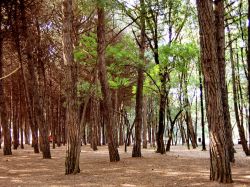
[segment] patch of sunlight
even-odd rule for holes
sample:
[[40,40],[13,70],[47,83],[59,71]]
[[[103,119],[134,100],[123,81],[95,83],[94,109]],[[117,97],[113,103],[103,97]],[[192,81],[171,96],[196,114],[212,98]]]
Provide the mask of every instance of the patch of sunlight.
[[103,168],[102,170],[108,171],[119,170],[121,168]]
[[161,170],[155,169],[151,171],[154,173],[163,173],[163,171]]
[[247,176],[241,176],[244,178],[250,179],[250,175],[245,175]]
[[9,177],[0,176],[0,179],[5,179]]
[[10,170],[9,171],[8,173],[14,174],[20,172],[25,172],[30,173],[34,172],[49,171],[49,169],[43,168],[36,169],[35,168],[31,169],[26,169],[12,170],[14,169]]
[[12,179],[11,181],[15,183],[23,183],[23,181],[19,179]]
[[139,171],[135,170],[126,170],[126,173],[134,174],[137,173],[141,173]]
[[201,186],[205,183],[192,183],[192,186]]
[[3,169],[8,170],[8,167],[6,166],[0,166],[0,169]]
[[172,176],[181,175],[183,173],[179,172],[168,172],[163,175],[165,176]]
[[20,174],[17,176],[24,177],[28,177],[32,175],[30,174]]
[[133,187],[137,185],[127,184],[121,184],[121,186],[128,187]]

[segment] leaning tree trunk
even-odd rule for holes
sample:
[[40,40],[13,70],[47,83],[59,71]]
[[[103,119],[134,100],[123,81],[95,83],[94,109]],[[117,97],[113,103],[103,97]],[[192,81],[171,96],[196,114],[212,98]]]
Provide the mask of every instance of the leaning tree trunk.
[[213,8],[213,2],[209,0],[202,0],[204,1],[197,0],[198,17],[200,29],[201,57],[202,66],[203,74],[204,74],[205,90],[206,105],[210,139],[210,180],[213,180],[224,183],[231,183],[232,181],[230,161],[228,151],[226,140],[226,131],[224,123],[224,118],[222,98],[219,69],[218,62],[216,54],[216,39],[214,34],[215,30]]
[[79,126],[78,112],[77,93],[77,65],[74,60],[73,53],[73,38],[72,40],[73,34],[73,13],[72,0],[64,0],[63,3],[63,48],[64,62],[66,70],[66,106],[67,112],[66,116],[67,132],[67,145],[65,165],[65,175],[69,174],[76,173],[80,172],[78,157],[78,150],[79,146],[78,145],[80,129]]
[[230,118],[229,108],[228,99],[228,94],[226,82],[225,71],[225,35],[224,16],[225,12],[224,7],[224,1],[222,0],[216,0],[215,3],[215,7],[214,11],[215,17],[216,35],[217,55],[219,69],[220,75],[220,81],[222,97],[223,110],[224,114],[224,118],[225,128],[227,136],[226,135],[227,140],[226,141],[228,144],[228,148],[230,160],[232,162],[234,162],[234,153],[235,151],[233,146],[232,133],[232,128]]
[[105,46],[106,48],[105,41],[105,13],[104,9],[103,4],[101,0],[97,0],[97,13],[98,17],[97,30],[97,54],[98,58],[97,60],[99,67],[99,76],[101,87],[102,94],[103,98],[103,103],[105,110],[103,111],[104,113],[104,118],[106,126],[107,135],[108,141],[108,145],[110,160],[111,162],[115,162],[120,160],[120,158],[117,147],[116,146],[114,141],[113,130],[112,131],[113,125],[113,115],[111,97],[110,89],[108,83],[107,74],[107,70],[105,60]]
[[[0,114],[2,130],[3,135],[4,139],[4,146],[3,151],[4,155],[12,155],[11,146],[11,138],[10,125],[7,118],[7,111],[6,100],[4,92],[4,79],[0,80]],[[2,2],[0,2],[0,78],[4,77],[3,76],[3,37],[4,39],[2,28],[2,21],[3,17],[2,12]]]

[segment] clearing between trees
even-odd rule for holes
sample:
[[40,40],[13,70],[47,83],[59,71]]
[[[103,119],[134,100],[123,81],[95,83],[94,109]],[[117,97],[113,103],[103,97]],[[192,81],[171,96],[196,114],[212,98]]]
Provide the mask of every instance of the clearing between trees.
[[107,146],[98,147],[98,151],[94,151],[88,146],[83,146],[80,161],[80,165],[81,173],[74,175],[65,175],[65,155],[66,151],[64,146],[51,150],[52,155],[52,159],[42,159],[40,154],[35,154],[30,146],[25,146],[25,149],[13,150],[13,156],[3,156],[2,151],[0,154],[0,186],[7,187],[43,186],[52,186],[56,187],[77,186],[167,186],[165,187],[174,186],[207,186],[211,187],[230,186],[245,187],[250,186],[250,158],[245,156],[239,145],[235,146],[237,152],[235,155],[236,161],[232,166],[232,171],[234,178],[234,183],[223,185],[209,180],[209,151],[200,151],[201,147],[190,150],[183,146],[172,146],[171,151],[164,155],[156,154],[154,148],[142,149],[143,158],[131,158],[132,146],[128,147],[128,152],[124,153],[124,147],[119,147],[119,152],[121,157],[121,161],[115,163],[109,162],[108,150]]

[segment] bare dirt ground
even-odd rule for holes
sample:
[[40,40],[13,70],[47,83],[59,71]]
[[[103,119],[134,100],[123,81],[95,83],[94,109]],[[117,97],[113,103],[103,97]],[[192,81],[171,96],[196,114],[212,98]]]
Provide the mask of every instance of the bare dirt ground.
[[87,146],[82,147],[80,166],[81,168],[81,173],[76,175],[65,176],[64,171],[65,147],[55,148],[52,152],[53,159],[48,160],[42,159],[41,154],[34,154],[32,149],[27,145],[24,150],[13,150],[13,156],[3,156],[2,149],[0,152],[0,186],[8,187],[37,186],[65,187],[72,186],[122,186],[126,187],[139,186],[164,186],[169,187],[174,186],[178,187],[183,186],[189,187],[190,186],[215,187],[225,186],[250,187],[250,157],[245,157],[238,145],[237,147],[236,162],[232,165],[232,169],[234,184],[224,185],[214,182],[209,182],[209,155],[208,151],[200,151],[200,147],[195,150],[189,150],[185,147],[179,146],[172,146],[171,151],[165,155],[156,154],[152,148],[142,150],[143,158],[131,158],[131,146],[125,154],[123,146],[119,150],[122,161],[115,163],[110,163],[106,146],[100,147],[98,151],[94,152]]

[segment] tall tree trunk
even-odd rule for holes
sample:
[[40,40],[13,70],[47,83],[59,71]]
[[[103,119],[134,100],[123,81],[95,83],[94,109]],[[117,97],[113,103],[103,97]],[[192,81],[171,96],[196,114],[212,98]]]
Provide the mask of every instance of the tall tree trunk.
[[146,150],[147,146],[147,129],[148,131],[147,123],[148,125],[147,118],[147,99],[148,98],[144,97],[143,106],[143,148],[145,148]]
[[60,112],[61,114],[60,107],[60,96],[61,98],[60,94],[59,97],[57,106],[57,110],[56,114],[57,118],[56,122],[57,128],[57,146],[60,147],[61,145],[62,140],[61,135],[62,135],[61,132],[62,134],[61,128],[61,124],[60,120],[61,122],[60,115],[61,117]]
[[29,145],[30,143],[30,128],[28,122],[27,116],[25,114],[24,119],[24,124],[25,122],[24,126],[24,130],[25,140],[25,144]]
[[97,130],[98,116],[97,118],[98,114],[97,115],[98,111],[98,107],[96,102],[98,101],[94,100],[97,98],[92,98],[91,101],[91,111],[92,109],[91,114],[92,112],[91,117],[92,115],[91,119],[92,117],[91,122],[92,133],[91,142],[91,146],[94,151],[98,150],[97,149]]
[[2,147],[2,131],[1,122],[0,125],[0,150]]
[[151,143],[152,147],[153,147],[157,146],[155,145],[155,141],[156,137],[155,139],[156,133],[156,129],[157,119],[155,116],[152,123],[152,145]]
[[[45,119],[43,109],[43,104],[41,95],[42,93],[40,90],[40,85],[39,87],[40,79],[39,67],[41,62],[41,60],[37,59],[39,61],[36,61],[34,57],[32,44],[33,40],[32,35],[28,35],[28,29],[26,17],[26,9],[25,4],[23,0],[21,0],[20,3],[23,6],[20,6],[22,19],[23,32],[23,36],[28,39],[25,47],[25,51],[27,56],[27,65],[29,81],[28,86],[29,97],[30,99],[28,100],[30,104],[29,105],[33,107],[33,119],[32,124],[34,121],[35,125],[35,126],[39,128],[40,138],[40,142],[41,150],[43,154],[43,158],[51,158],[50,148],[49,143],[47,129],[45,122]],[[39,76],[37,78],[35,66],[37,66]],[[38,37],[40,38],[40,36],[38,33]],[[38,58],[42,58],[40,57],[38,56]]]
[[197,142],[194,129],[193,124],[193,122],[191,114],[191,105],[189,101],[188,94],[188,90],[187,86],[188,84],[187,77],[187,73],[183,73],[184,85],[184,100],[186,107],[186,116],[187,130],[189,137],[190,138],[193,149],[195,149],[197,146]]
[[[143,86],[144,78],[143,65],[139,65],[138,70],[137,86],[136,93],[136,103],[135,114],[136,112],[135,121],[135,141],[133,146],[132,157],[141,157],[141,134],[143,122]],[[145,60],[144,54],[145,52],[145,44],[146,40],[145,33],[145,16],[146,12],[145,8],[145,4],[144,0],[140,0],[140,16],[141,14],[140,21],[141,28],[140,33],[141,37],[140,46],[140,58],[144,64]]]
[[[22,26],[22,30],[23,30],[22,34],[25,39],[27,39],[27,45],[25,46],[26,58],[27,56],[28,71],[27,75],[26,75],[23,64],[21,53],[21,48],[19,38],[16,38],[16,45],[20,63],[21,65],[22,74],[25,87],[25,97],[27,106],[29,123],[31,128],[32,134],[32,146],[34,147],[34,151],[35,153],[39,153],[38,140],[38,129],[37,124],[35,119],[34,108],[33,95],[34,97],[34,74],[32,52],[32,48],[30,38],[27,33],[28,33],[27,23],[26,16],[25,4],[24,0],[20,0],[20,10],[21,14]],[[15,22],[16,26],[17,24],[17,19]],[[16,9],[19,8],[19,7],[16,7]],[[18,28],[18,26],[15,27]],[[17,28],[16,31],[17,33]]]
[[167,80],[166,82],[167,77],[167,73],[166,72],[161,75],[161,91],[160,96],[159,113],[159,120],[158,131],[156,136],[157,146],[157,153],[165,154],[166,153],[163,138],[165,126],[165,119],[166,101],[167,95],[166,90],[166,86]]
[[41,141],[40,145],[42,145],[43,158],[50,159],[51,157],[50,147],[49,138],[48,139],[49,135],[48,129],[49,127],[47,122],[45,118],[44,110],[45,106],[44,99],[45,101],[45,93],[46,83],[45,70],[44,63],[42,60],[43,55],[42,52],[41,43],[41,39],[40,26],[38,20],[36,19],[37,36],[36,43],[37,52],[36,67],[36,73],[37,81],[34,81],[34,89],[36,90],[34,94],[34,106],[36,118],[38,124],[39,132],[41,137]]
[[224,183],[231,183],[232,181],[230,161],[229,156],[227,144],[225,140],[227,135],[224,123],[223,107],[220,80],[218,61],[216,54],[216,39],[214,34],[215,30],[213,8],[213,2],[209,0],[202,0],[204,1],[197,0],[198,17],[200,30],[201,56],[202,68],[204,76],[206,105],[210,139],[210,180],[213,180]]
[[200,91],[200,99],[201,115],[201,120],[202,136],[202,151],[205,151],[206,150],[205,135],[205,128],[204,113],[204,109],[203,94],[203,79],[201,71],[202,71],[201,68],[201,62],[197,62],[199,63],[199,81],[200,87],[199,85]]
[[117,147],[119,146],[118,139],[118,112],[117,114],[118,108],[118,90],[114,90],[113,93],[113,99],[114,97],[113,104],[114,109],[113,113],[114,119],[113,117],[114,121],[114,126],[113,130],[115,143]]
[[117,147],[116,146],[114,140],[112,126],[113,128],[113,115],[111,97],[110,89],[108,83],[107,75],[107,71],[105,59],[105,13],[104,9],[103,4],[101,0],[97,0],[97,13],[98,17],[97,30],[97,51],[98,57],[97,61],[99,66],[99,76],[103,98],[103,103],[105,110],[102,112],[104,112],[104,116],[106,127],[108,141],[108,145],[110,160],[111,162],[115,162],[120,160],[120,158]]
[[214,1],[215,7],[214,11],[215,17],[215,22],[216,30],[215,34],[216,36],[217,56],[218,63],[220,75],[220,81],[222,97],[222,101],[223,107],[225,128],[227,136],[226,135],[227,140],[226,141],[228,145],[229,156],[231,162],[234,162],[234,153],[235,151],[233,146],[232,133],[232,128],[230,118],[229,108],[228,99],[228,94],[226,82],[225,71],[225,35],[224,16],[225,12],[224,7],[224,1],[222,0],[216,0]]
[[18,102],[16,96],[13,96],[13,90],[14,92],[13,87],[14,86],[12,83],[11,100],[12,100],[11,102],[12,104],[11,108],[12,112],[10,122],[11,120],[12,126],[12,130],[13,134],[12,135],[13,149],[17,149],[19,145],[18,126]]
[[63,3],[63,48],[64,62],[66,70],[66,106],[67,112],[66,116],[67,132],[67,145],[65,165],[65,175],[69,174],[76,173],[80,172],[78,152],[78,145],[80,129],[78,116],[78,112],[77,87],[77,65],[75,61],[74,62],[73,51],[73,13],[72,0],[64,0]]
[[[249,138],[248,136],[249,149],[250,151],[250,24],[248,24],[248,43],[247,41],[248,45],[247,58],[247,64],[248,74],[248,78],[247,76],[248,80],[248,134]],[[248,20],[250,20],[250,0],[248,0]]]
[[[1,123],[4,140],[4,146],[3,151],[4,155],[12,155],[11,146],[11,138],[10,125],[7,118],[7,111],[6,100],[4,90],[4,79],[3,79],[1,80],[0,81],[0,111]],[[2,29],[2,25],[3,15],[2,16],[3,8],[3,2],[0,2],[0,78],[4,76],[3,71],[3,38],[4,38]]]
[[232,77],[233,95],[234,107],[236,122],[240,138],[243,150],[244,151],[246,155],[250,155],[250,152],[248,148],[247,141],[245,135],[244,126],[241,124],[239,114],[238,105],[237,88],[235,68],[235,61],[233,55],[233,48],[232,43],[231,32],[229,26],[227,27],[229,43],[230,55],[231,67],[232,73]]

